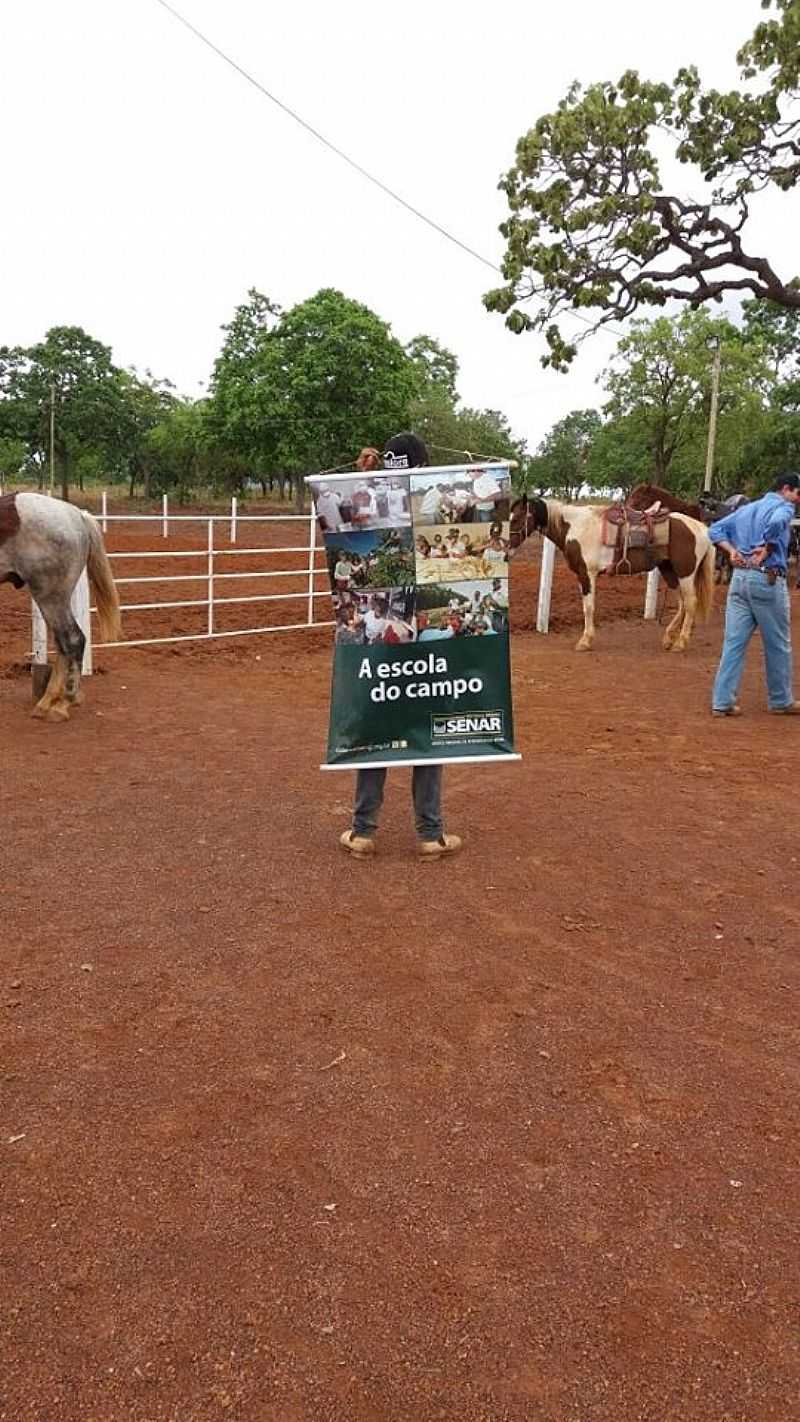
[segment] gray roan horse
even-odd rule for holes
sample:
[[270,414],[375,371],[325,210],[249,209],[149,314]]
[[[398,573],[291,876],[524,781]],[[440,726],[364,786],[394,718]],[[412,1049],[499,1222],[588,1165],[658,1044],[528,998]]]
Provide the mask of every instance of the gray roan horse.
[[119,640],[121,628],[118,594],[99,526],[91,515],[57,499],[34,493],[23,492],[0,497],[0,582],[8,581],[18,588],[27,586],[57,644],[56,662],[45,691],[33,711],[34,717],[54,721],[67,720],[70,706],[78,703],[85,637],[73,615],[69,600],[85,567],[95,599],[101,639],[105,641]]

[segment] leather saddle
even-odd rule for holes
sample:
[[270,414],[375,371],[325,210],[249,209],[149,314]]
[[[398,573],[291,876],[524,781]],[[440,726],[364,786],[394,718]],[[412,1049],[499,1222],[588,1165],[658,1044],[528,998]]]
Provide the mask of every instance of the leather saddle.
[[643,511],[633,509],[622,503],[615,503],[602,510],[602,539],[604,547],[614,548],[614,558],[608,574],[650,571],[668,557],[670,511],[656,504]]

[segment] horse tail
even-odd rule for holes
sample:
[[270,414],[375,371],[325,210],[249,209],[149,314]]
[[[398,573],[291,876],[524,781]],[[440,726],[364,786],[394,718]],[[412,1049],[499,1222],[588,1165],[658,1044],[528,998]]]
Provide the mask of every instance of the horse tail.
[[[697,616],[703,620],[707,621],[714,605],[715,581],[715,548],[709,539],[704,556],[695,573],[695,590],[697,598]],[[703,531],[706,540],[708,535]]]
[[95,600],[101,639],[108,642],[121,640],[121,622],[119,598],[111,566],[97,521],[85,511],[81,511],[86,524],[89,540],[87,570]]

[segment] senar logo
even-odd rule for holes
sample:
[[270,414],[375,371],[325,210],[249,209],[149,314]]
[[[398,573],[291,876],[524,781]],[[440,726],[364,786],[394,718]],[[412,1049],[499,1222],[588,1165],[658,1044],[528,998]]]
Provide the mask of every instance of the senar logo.
[[466,736],[486,737],[503,736],[503,712],[493,711],[470,714],[452,715],[433,715],[432,720],[432,738],[439,741],[452,738],[459,739]]

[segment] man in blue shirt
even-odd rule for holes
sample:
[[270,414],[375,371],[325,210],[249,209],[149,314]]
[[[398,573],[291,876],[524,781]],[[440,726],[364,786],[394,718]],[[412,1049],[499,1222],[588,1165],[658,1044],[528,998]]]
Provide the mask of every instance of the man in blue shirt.
[[748,643],[758,627],[763,641],[769,711],[779,714],[800,715],[800,702],[794,701],[787,565],[791,524],[800,503],[800,474],[781,475],[770,492],[757,501],[745,505],[712,524],[709,531],[710,540],[728,554],[734,570],[728,592],[723,650],[713,690],[712,707],[714,716],[737,716],[741,714],[737,699]]

